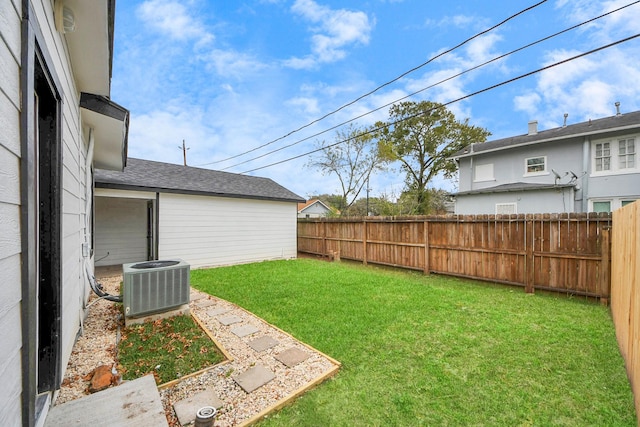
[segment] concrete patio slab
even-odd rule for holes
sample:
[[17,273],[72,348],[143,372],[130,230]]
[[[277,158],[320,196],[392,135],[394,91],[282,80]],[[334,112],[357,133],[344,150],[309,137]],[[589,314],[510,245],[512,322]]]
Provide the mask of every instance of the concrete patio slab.
[[269,336],[263,336],[252,341],[247,344],[257,352],[261,352],[273,347],[279,344],[279,342],[273,338]]
[[291,348],[282,352],[275,356],[275,358],[284,364],[288,367],[294,366],[302,362],[311,356],[308,353],[296,348]]
[[238,376],[234,379],[246,393],[250,393],[255,390],[264,385],[275,378],[275,374],[268,369],[261,365],[256,365]]
[[118,386],[51,408],[45,421],[45,427],[74,426],[108,427],[113,426],[135,427],[144,426],[168,426],[167,421],[158,390],[153,375],[148,375],[141,378],[126,382]]
[[253,325],[248,324],[246,325],[241,326],[231,329],[231,333],[232,333],[241,338],[246,336],[251,335],[260,331],[260,329]]
[[217,409],[221,408],[223,406],[223,402],[218,397],[214,390],[208,389],[191,397],[175,403],[173,407],[181,425],[185,425],[194,422],[196,418],[196,414],[199,409],[206,406],[211,406]]
[[230,309],[222,307],[218,308],[214,308],[210,309],[205,313],[210,317],[215,317],[226,313],[230,311]]
[[219,318],[218,319],[220,323],[226,326],[241,322],[243,318],[233,315],[229,316],[227,316]]

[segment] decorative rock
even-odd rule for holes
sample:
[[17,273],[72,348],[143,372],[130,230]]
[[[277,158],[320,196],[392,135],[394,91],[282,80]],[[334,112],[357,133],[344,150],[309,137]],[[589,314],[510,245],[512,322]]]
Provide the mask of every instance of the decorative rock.
[[93,372],[89,387],[90,394],[101,391],[109,387],[113,383],[115,382],[115,377],[112,373],[112,368],[108,365],[102,365],[95,369]]

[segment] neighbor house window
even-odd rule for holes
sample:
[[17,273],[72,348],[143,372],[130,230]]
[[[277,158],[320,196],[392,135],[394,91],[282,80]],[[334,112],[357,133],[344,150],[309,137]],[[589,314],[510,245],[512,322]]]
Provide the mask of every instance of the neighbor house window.
[[593,204],[593,212],[611,212],[611,201],[594,201]]
[[618,141],[619,165],[618,165],[620,169],[635,168],[635,141],[634,137],[629,139],[623,139]]
[[517,204],[515,203],[497,203],[495,206],[495,211],[496,215],[501,214],[501,215],[510,214],[517,214]]
[[546,172],[546,156],[527,158],[525,161],[526,166],[526,170],[525,174],[537,174],[541,173]]
[[483,181],[494,181],[494,169],[493,164],[486,164],[484,165],[475,165],[475,172],[474,181],[478,182]]
[[637,200],[622,200],[621,202],[621,206],[623,207],[627,205],[635,202]]
[[595,157],[595,167],[596,171],[605,171],[610,170],[611,166],[610,143],[608,142],[596,144]]

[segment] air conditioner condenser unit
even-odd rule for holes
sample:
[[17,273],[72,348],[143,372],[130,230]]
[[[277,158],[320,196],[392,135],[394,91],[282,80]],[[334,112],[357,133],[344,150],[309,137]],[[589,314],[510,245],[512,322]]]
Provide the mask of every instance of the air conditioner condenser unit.
[[190,299],[190,265],[184,261],[179,259],[161,260],[123,264],[123,300],[125,317],[137,317],[149,314],[167,311],[184,304],[188,304]]

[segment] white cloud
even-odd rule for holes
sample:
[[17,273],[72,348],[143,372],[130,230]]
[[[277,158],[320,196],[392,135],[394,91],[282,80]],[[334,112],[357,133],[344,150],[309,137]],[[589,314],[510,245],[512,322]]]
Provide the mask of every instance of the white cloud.
[[297,97],[291,99],[286,102],[286,104],[291,106],[297,108],[301,109],[305,114],[319,114],[320,110],[318,106],[318,100],[314,98],[306,97]]
[[232,77],[239,79],[249,74],[253,74],[266,68],[267,66],[249,54],[238,52],[231,50],[214,49],[203,56],[206,60],[210,67],[214,69],[218,75],[226,77]]
[[312,0],[296,0],[291,11],[309,21],[312,25],[309,30],[313,33],[311,40],[312,55],[302,58],[292,58],[284,62],[286,66],[299,69],[310,68],[320,63],[334,62],[345,58],[347,54],[347,47],[358,44],[368,44],[373,25],[366,13],[358,11],[351,11],[344,9],[333,9],[319,4]]
[[202,22],[189,14],[189,12],[184,4],[176,1],[166,0],[147,0],[138,7],[138,15],[147,25],[151,26],[177,40],[195,40],[200,44],[205,44],[213,40],[215,36],[206,30]]

